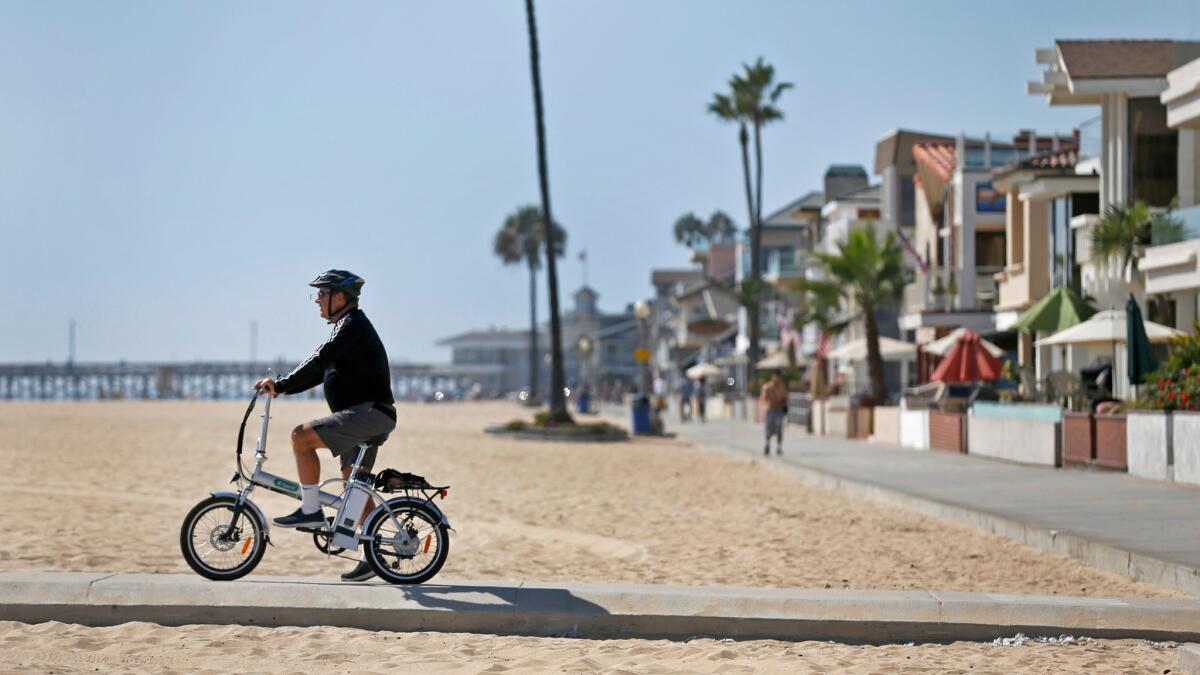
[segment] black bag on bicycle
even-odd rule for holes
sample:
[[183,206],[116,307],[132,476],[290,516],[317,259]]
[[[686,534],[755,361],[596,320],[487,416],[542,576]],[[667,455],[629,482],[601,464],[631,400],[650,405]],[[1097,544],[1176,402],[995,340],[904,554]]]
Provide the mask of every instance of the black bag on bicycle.
[[390,468],[386,468],[376,476],[374,487],[377,491],[388,493],[411,489],[433,489],[424,477],[411,473],[401,472]]

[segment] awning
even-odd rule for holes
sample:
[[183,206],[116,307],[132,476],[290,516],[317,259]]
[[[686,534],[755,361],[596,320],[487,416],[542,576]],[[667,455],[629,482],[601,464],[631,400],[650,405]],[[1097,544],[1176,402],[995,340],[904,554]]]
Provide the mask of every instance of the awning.
[[801,366],[807,364],[807,360],[804,356],[797,355],[795,364],[791,363],[785,350],[777,350],[761,360],[756,364],[756,368],[760,370],[785,369],[795,366]]

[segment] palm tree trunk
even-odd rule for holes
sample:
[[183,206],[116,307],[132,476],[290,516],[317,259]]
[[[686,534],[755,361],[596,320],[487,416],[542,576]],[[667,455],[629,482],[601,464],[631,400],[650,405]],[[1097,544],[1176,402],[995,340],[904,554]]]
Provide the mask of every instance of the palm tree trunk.
[[529,358],[530,362],[529,389],[529,400],[535,403],[538,399],[538,394],[540,375],[540,360],[538,356],[538,337],[536,303],[536,267],[532,262],[529,266],[530,280],[530,309],[531,325]]
[[565,386],[561,342],[561,328],[559,315],[555,250],[555,237],[548,182],[543,102],[536,24],[533,0],[525,0],[530,48],[531,75],[534,95],[539,183],[542,205],[542,214],[546,225],[544,238],[547,264],[550,322],[552,371],[551,376],[551,388],[549,399],[551,416],[555,421],[567,422],[571,421],[566,405],[564,392]]
[[[757,226],[755,201],[753,197],[748,145],[749,141],[747,127],[743,122],[740,127],[739,140],[741,148],[745,189],[747,201],[751,239],[750,246],[750,278],[757,281],[761,273],[761,259],[760,255],[761,241],[761,231]],[[749,336],[748,360],[750,373],[754,373],[754,365],[758,358],[760,334],[758,300],[756,296],[747,303],[747,311]]]
[[881,405],[887,402],[888,394],[884,377],[883,364],[879,346],[879,333],[877,321],[875,314],[875,308],[864,308],[864,318],[866,334],[868,367],[871,386],[871,393],[877,404]]

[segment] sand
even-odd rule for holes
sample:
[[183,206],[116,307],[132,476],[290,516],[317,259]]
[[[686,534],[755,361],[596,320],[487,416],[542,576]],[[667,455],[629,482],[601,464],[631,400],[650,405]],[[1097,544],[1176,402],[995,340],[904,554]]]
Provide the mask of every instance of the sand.
[[[601,445],[539,443],[488,436],[482,427],[529,413],[510,403],[401,405],[399,430],[382,450],[379,467],[392,466],[453,486],[442,505],[455,529],[449,558],[437,580],[601,581],[658,584],[947,590],[1100,596],[1181,597],[1180,593],[1144,584],[921,513],[853,498],[803,483],[761,459],[742,459],[711,453],[679,441],[660,439]],[[1174,665],[1175,652],[1139,641],[1100,641],[1081,644],[858,646],[822,643],[554,639],[422,633],[374,633],[356,630],[204,626],[164,627],[137,622],[109,628],[0,622],[0,670],[269,671],[554,672],[1162,672]],[[210,491],[229,489],[237,427],[244,405],[230,402],[0,403],[0,493],[6,497],[7,523],[36,523],[26,534],[10,525],[0,543],[0,570],[190,573],[178,551],[179,526],[186,512]],[[335,576],[353,563],[321,555],[307,535],[275,529],[274,542],[255,574]],[[287,437],[291,427],[325,411],[319,402],[280,400],[274,411],[268,470],[290,478],[296,475]],[[291,512],[297,502],[261,491],[255,497],[269,517]],[[335,464],[326,458],[323,473],[331,475]]]
[[[398,431],[382,449],[379,466],[393,466],[453,486],[442,505],[455,529],[449,558],[438,579],[628,582],[658,584],[949,590],[1101,596],[1177,597],[1181,595],[914,511],[879,505],[805,484],[762,460],[725,457],[678,441],[661,439],[599,445],[520,441],[483,434],[484,425],[528,413],[510,403],[400,405]],[[178,549],[178,530],[185,513],[210,491],[230,489],[234,443],[243,405],[235,402],[66,402],[0,404],[0,488],[10,523],[40,523],[36,535],[0,538],[0,570],[40,570],[189,573]],[[352,563],[319,554],[307,535],[278,529],[257,574],[335,576]],[[287,478],[296,476],[288,439],[291,427],[324,411],[322,402],[279,399],[273,413],[268,469]],[[269,517],[291,512],[298,502],[260,490],[254,497]],[[333,461],[324,459],[324,475],[332,475]]]
[[1087,641],[1077,644],[1026,643],[1012,646],[960,642],[947,645],[904,645],[862,646],[815,642],[693,640],[685,642],[645,640],[597,640],[487,636],[449,633],[395,633],[333,628],[267,628],[232,626],[187,626],[171,628],[141,622],[98,628],[53,622],[34,625],[0,621],[0,651],[4,672],[189,671],[220,673],[237,672],[444,672],[781,673],[1091,673],[1162,673],[1174,668],[1178,657],[1172,644],[1151,644],[1140,640]]

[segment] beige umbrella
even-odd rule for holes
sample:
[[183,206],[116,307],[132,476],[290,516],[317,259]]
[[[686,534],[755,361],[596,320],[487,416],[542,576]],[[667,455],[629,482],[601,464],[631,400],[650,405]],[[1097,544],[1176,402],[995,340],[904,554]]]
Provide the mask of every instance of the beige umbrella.
[[[879,341],[880,356],[886,361],[911,361],[916,359],[916,345],[896,339],[880,336]],[[848,361],[858,361],[867,359],[867,346],[865,338],[859,338],[842,345],[827,354],[827,358]]]
[[[1111,309],[1099,312],[1087,320],[1036,342],[1037,346],[1125,343],[1126,339],[1126,314],[1124,310]],[[1157,323],[1146,321],[1145,326],[1147,336],[1152,343],[1164,343],[1176,336],[1183,335],[1182,331]]]
[[785,369],[794,366],[806,365],[807,359],[802,356],[797,355],[795,364],[790,363],[786,350],[777,350],[759,361],[756,365],[756,369],[763,370]]
[[714,378],[724,376],[724,371],[719,367],[707,362],[701,362],[687,369],[685,372],[688,378],[697,380],[702,377]]
[[[927,353],[940,357],[944,357],[951,351],[961,335],[968,329],[965,328],[958,328],[947,335],[924,346],[923,350]],[[987,340],[981,338],[980,341],[981,346],[985,347],[989,353],[998,358],[1002,358],[1005,355],[1003,350]]]

